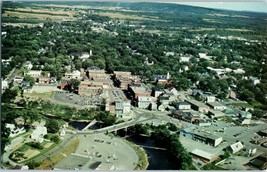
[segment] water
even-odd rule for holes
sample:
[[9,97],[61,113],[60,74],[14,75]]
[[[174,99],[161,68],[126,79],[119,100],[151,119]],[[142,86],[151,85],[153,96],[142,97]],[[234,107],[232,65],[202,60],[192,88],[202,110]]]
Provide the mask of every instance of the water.
[[81,130],[85,128],[89,123],[90,122],[83,122],[75,121],[71,121],[73,122],[69,122],[69,125],[76,129]]
[[[149,165],[147,169],[148,170],[179,170],[178,162],[171,162],[171,160],[168,156],[168,154],[166,150],[161,150],[150,148],[143,147],[146,152],[148,157]],[[126,139],[138,145],[143,145],[153,147],[158,147],[152,143],[154,141],[149,138],[142,138],[142,140],[135,138],[137,137],[132,136],[130,137],[129,137]]]

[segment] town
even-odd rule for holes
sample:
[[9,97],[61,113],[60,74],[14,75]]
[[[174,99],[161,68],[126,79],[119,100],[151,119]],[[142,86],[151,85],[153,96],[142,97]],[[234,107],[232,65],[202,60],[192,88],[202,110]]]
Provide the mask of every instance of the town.
[[[2,113],[1,132],[2,169],[18,169],[93,170],[126,170],[165,169],[151,166],[159,163],[163,160],[153,163],[149,150],[168,152],[168,156],[174,156],[173,161],[182,162],[168,170],[262,170],[267,168],[266,158],[267,140],[266,113],[267,88],[266,54],[262,53],[267,43],[266,37],[257,40],[235,36],[223,36],[193,31],[190,35],[183,29],[188,36],[178,40],[173,39],[172,32],[156,32],[148,21],[163,20],[152,16],[127,15],[127,10],[106,4],[102,9],[89,3],[90,8],[66,7],[59,4],[52,7],[46,4],[34,4],[31,11],[15,2],[3,3],[4,15],[2,34],[3,53],[2,62]],[[18,26],[4,20],[12,21],[12,16],[20,12],[35,15],[39,13],[52,17],[41,25]],[[256,60],[241,56],[239,46],[258,48]],[[228,55],[221,53],[222,41],[237,45],[227,49]],[[25,52],[16,49],[23,43],[13,40],[17,37],[25,37]],[[168,47],[159,41],[172,41]],[[179,42],[179,48],[174,48],[175,41]],[[111,19],[107,18],[112,14],[118,15]],[[19,28],[20,32],[11,29],[14,27]],[[148,45],[153,48],[146,51]],[[191,49],[183,48],[192,45]],[[148,20],[143,23],[139,20]],[[50,8],[50,13],[45,7]]]

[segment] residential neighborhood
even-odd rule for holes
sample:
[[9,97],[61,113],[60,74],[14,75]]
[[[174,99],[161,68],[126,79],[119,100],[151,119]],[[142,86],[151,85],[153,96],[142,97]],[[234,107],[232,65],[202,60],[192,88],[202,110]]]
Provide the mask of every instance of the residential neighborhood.
[[[267,166],[266,161],[267,139],[267,75],[264,50],[267,44],[267,38],[261,25],[266,23],[266,13],[243,12],[201,8],[170,3],[141,3],[127,2],[122,3],[112,2],[35,2],[11,2],[3,2],[2,50],[1,107],[1,169],[6,170],[14,169],[57,170],[265,170]],[[17,13],[27,14],[25,18],[19,17]],[[240,16],[245,21],[240,23]],[[256,17],[260,19],[251,20]]]

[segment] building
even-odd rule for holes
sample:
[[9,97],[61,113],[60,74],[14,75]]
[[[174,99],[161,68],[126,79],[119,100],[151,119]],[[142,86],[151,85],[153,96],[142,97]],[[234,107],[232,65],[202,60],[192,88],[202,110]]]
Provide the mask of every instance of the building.
[[244,148],[243,144],[239,141],[240,142],[237,142],[229,146],[229,149],[232,154],[234,154],[238,152]]
[[29,70],[31,70],[33,67],[32,63],[28,61],[25,63],[25,67]]
[[197,111],[203,112],[206,113],[209,111],[209,107],[203,103],[195,100],[184,100],[187,102],[190,104],[191,104],[191,108]]
[[216,135],[210,134],[212,133],[196,130],[198,129],[194,126],[192,125],[185,128],[182,128],[180,131],[180,136],[186,137],[196,141],[199,142],[215,147],[217,147],[222,141],[223,140],[222,137]]
[[1,84],[2,86],[2,91],[8,89],[9,88],[8,81],[4,80],[3,79]]
[[211,118],[217,118],[225,116],[226,114],[220,111],[214,110],[210,110],[208,113],[209,116],[210,114]]
[[31,70],[27,73],[26,74],[31,76],[35,78],[37,78],[41,76],[41,70]]
[[118,71],[114,71],[114,77],[118,79],[120,78],[131,79],[132,79],[132,77],[131,72]]
[[191,105],[189,103],[185,102],[180,102],[176,103],[176,109],[179,110],[191,110]]
[[190,62],[191,57],[180,57],[179,60],[180,64],[182,62]]
[[141,96],[150,96],[152,91],[151,89],[147,88],[144,84],[140,83],[138,84],[133,84],[129,85],[128,90],[132,97],[132,100],[136,99]]
[[154,80],[158,83],[167,83],[168,81],[171,77],[171,76],[168,71],[167,75],[156,75],[154,76]]
[[14,81],[14,83],[20,84],[23,80],[25,78],[20,76],[15,76]]
[[223,105],[218,102],[210,102],[206,104],[211,107],[213,110],[217,110],[222,111],[226,109],[226,106]]
[[261,170],[266,170],[267,168],[267,154],[266,152],[262,154],[253,159],[249,162],[249,164]]
[[65,78],[70,79],[76,79],[80,80],[81,78],[81,72],[77,70],[76,70],[72,72],[66,72],[64,76]]
[[139,96],[138,99],[137,103],[137,107],[141,109],[148,109],[150,105],[153,101],[153,97],[149,96]]
[[190,154],[195,158],[200,160],[206,163],[210,163],[216,160],[218,157],[208,152],[198,149],[194,149]]
[[117,117],[125,118],[123,117],[128,114],[129,114],[131,110],[131,106],[130,101],[124,101],[122,102],[115,102],[115,112]]
[[206,96],[206,101],[207,103],[214,102],[215,102],[216,98],[213,96]]
[[37,142],[42,143],[44,139],[43,138],[47,133],[47,128],[44,126],[37,126],[35,130],[33,132],[30,137],[34,142]]
[[105,72],[105,70],[97,69],[90,69],[88,70],[87,71],[89,76],[89,80],[96,80],[94,81],[100,80],[98,81],[108,80],[110,79],[109,74],[108,76]]
[[27,131],[23,128],[25,127],[20,127],[13,125],[15,124],[10,124],[6,123],[6,128],[9,128],[10,130],[9,138],[10,136],[11,138],[23,133]]
[[49,85],[50,81],[50,77],[46,77],[43,76],[39,77],[38,76],[37,82],[43,84],[44,83],[48,83]]
[[164,91],[160,89],[156,88],[154,88],[152,92],[152,95],[156,98],[158,98],[162,93],[163,95]]
[[78,90],[78,94],[82,96],[94,96],[99,95],[103,93],[104,87],[102,84],[103,83],[97,82],[86,82],[85,84],[85,80],[84,82],[80,82],[82,83],[80,84]]

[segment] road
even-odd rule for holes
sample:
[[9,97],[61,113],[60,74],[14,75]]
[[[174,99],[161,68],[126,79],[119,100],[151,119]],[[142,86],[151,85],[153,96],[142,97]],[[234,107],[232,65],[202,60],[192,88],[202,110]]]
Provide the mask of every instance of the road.
[[34,159],[34,161],[39,162],[40,162],[48,158],[53,156],[54,155],[58,153],[68,144],[69,144],[70,141],[75,138],[75,135],[66,135],[62,143],[58,146],[57,146],[49,151],[41,155]]

